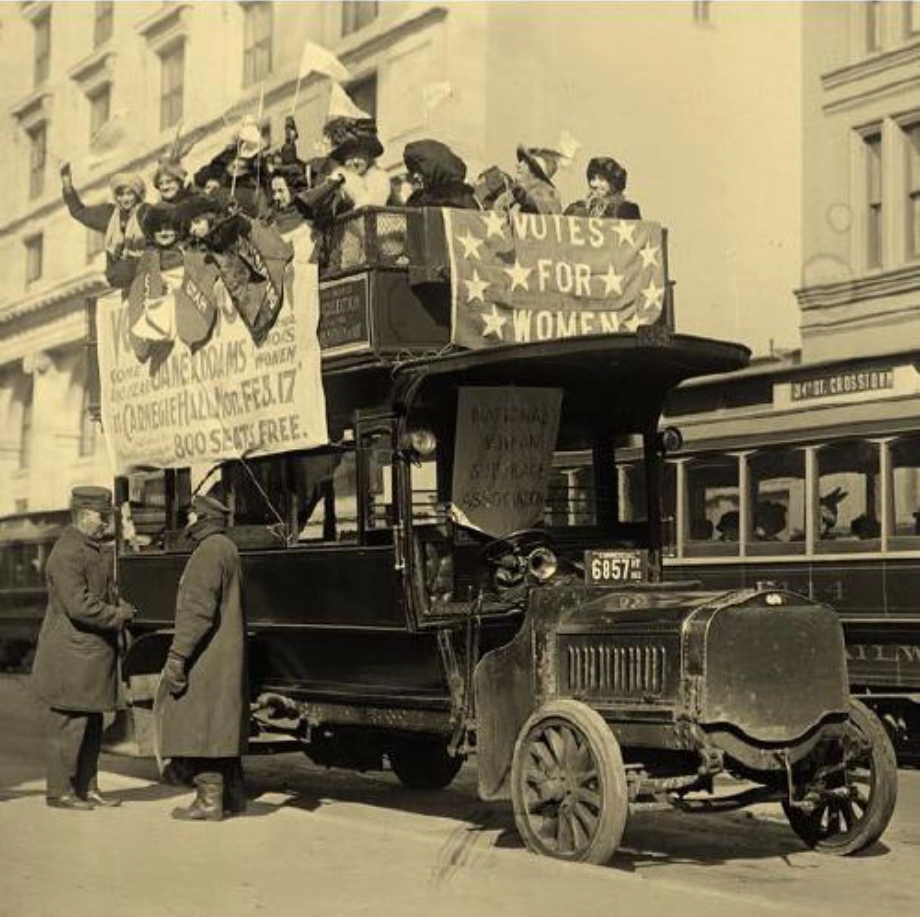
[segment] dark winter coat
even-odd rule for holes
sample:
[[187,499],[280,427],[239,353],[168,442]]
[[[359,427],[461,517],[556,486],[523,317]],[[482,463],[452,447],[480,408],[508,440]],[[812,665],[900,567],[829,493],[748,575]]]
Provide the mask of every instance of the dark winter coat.
[[404,153],[404,161],[409,171],[421,177],[424,186],[411,194],[406,206],[419,207],[451,207],[461,209],[480,209],[471,186],[465,183],[466,165],[447,145],[434,140],[421,140],[407,144]]
[[66,527],[51,552],[45,570],[48,592],[48,605],[38,641],[31,679],[36,694],[48,707],[76,711],[110,711],[116,708],[116,675],[117,635],[122,620],[114,601],[112,554],[74,527]]
[[[84,204],[75,189],[68,187],[63,189],[63,198],[71,216],[89,229],[105,234],[116,208],[115,203],[102,203],[90,206]],[[133,257],[116,257],[106,251],[106,279],[113,288],[126,289],[131,286],[137,267],[137,259]],[[138,216],[142,226],[147,205],[140,202]],[[127,215],[122,219],[127,222]]]
[[582,200],[573,203],[566,208],[565,215],[572,216],[594,217],[612,219],[635,220],[641,220],[641,213],[639,205],[624,198],[620,195],[613,195],[608,197]]
[[160,754],[164,757],[233,757],[245,753],[248,736],[248,689],[245,653],[245,621],[241,593],[241,564],[237,548],[229,538],[219,531],[206,532],[189,559],[181,578],[177,599],[175,631],[170,652],[186,660],[187,689],[178,696],[166,695],[158,706],[160,720]]

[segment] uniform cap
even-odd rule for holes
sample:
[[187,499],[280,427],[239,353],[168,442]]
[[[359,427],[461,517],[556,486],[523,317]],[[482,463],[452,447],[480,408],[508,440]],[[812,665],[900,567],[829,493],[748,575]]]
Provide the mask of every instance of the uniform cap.
[[195,495],[192,500],[191,509],[200,518],[225,518],[230,515],[231,509],[215,497],[211,495]]
[[96,486],[80,486],[72,489],[71,496],[71,509],[90,509],[102,513],[111,513],[113,509],[112,492],[107,488]]

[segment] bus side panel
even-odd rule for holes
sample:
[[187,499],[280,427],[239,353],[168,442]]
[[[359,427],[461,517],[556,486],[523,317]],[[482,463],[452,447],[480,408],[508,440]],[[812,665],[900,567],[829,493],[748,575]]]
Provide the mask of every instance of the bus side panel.
[[[297,550],[242,552],[244,600],[249,627],[295,625],[328,625],[334,627],[371,627],[406,628],[406,616],[400,598],[398,573],[394,569],[393,548],[385,547],[363,549],[307,548]],[[138,623],[171,626],[175,616],[175,603],[179,580],[189,556],[184,554],[125,556],[119,559],[119,585],[122,597],[136,605],[139,610]]]

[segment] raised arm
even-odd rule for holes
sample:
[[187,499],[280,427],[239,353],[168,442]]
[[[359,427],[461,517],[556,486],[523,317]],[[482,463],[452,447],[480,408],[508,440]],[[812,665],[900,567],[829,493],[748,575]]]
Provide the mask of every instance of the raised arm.
[[65,203],[71,216],[83,225],[98,232],[105,232],[107,228],[115,205],[105,203],[86,207],[77,193],[73,184],[71,168],[69,162],[64,162],[61,167],[62,195]]

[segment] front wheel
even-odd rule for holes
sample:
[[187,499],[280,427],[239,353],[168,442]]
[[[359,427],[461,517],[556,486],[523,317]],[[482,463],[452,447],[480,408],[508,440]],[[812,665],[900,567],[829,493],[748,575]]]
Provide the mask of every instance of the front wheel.
[[783,802],[783,808],[792,828],[808,846],[820,852],[838,855],[850,855],[868,847],[880,838],[892,817],[897,795],[897,767],[895,753],[888,734],[876,716],[862,702],[851,700],[850,719],[842,743],[842,766],[828,771],[826,778],[819,775],[824,762],[818,765],[803,795],[815,795],[815,803],[811,811]]
[[434,790],[446,788],[458,773],[463,763],[462,757],[449,755],[446,741],[442,737],[414,736],[396,740],[387,753],[393,771],[402,784],[408,788],[419,790]]
[[547,704],[531,716],[520,732],[514,751],[511,788],[516,824],[521,837],[531,851],[558,859],[599,864],[607,862],[616,850],[624,832],[628,811],[628,792],[626,774],[619,745],[610,728],[595,710],[577,701],[560,700]]

